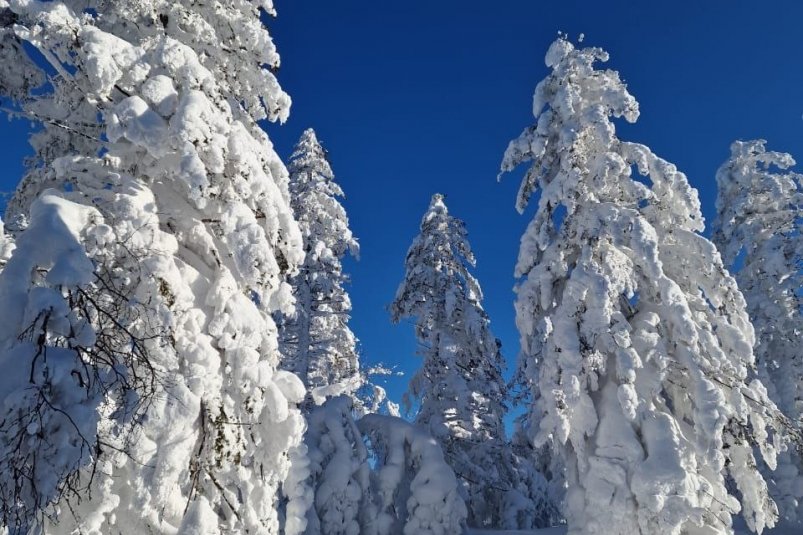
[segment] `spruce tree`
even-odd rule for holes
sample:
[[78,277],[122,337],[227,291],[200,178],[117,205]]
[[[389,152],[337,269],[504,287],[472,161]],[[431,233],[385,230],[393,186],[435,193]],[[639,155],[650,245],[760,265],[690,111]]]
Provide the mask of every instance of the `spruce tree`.
[[[713,239],[723,256],[725,264],[736,271],[736,279],[746,299],[749,314],[756,331],[755,355],[759,372],[766,382],[772,399],[782,411],[799,428],[803,411],[803,351],[800,346],[803,327],[801,292],[803,288],[803,189],[803,176],[788,170],[796,163],[790,154],[767,151],[763,140],[735,141],[731,147],[731,156],[719,169],[716,176],[718,188],[717,211]],[[779,507],[781,515],[788,521],[798,523],[803,521],[802,499],[803,491],[803,460],[793,445],[779,457],[775,472],[766,471],[765,475],[771,483],[771,492]]]
[[238,0],[222,3],[144,0],[23,2],[0,0],[1,59],[37,68],[26,56],[25,41],[47,62],[47,84],[33,92],[29,89],[46,77],[29,74],[1,85],[17,113],[43,125],[31,140],[37,153],[8,207],[16,247],[0,276],[0,400],[0,522],[12,532],[83,533],[278,533],[277,490],[288,471],[288,452],[300,442],[305,422],[295,405],[303,399],[304,387],[293,375],[277,369],[279,358],[274,312],[289,309],[292,301],[286,279],[302,261],[301,236],[290,209],[287,172],[257,120],[285,120],[291,103],[272,73],[280,61],[261,16],[274,12],[270,0]]
[[305,258],[299,272],[291,281],[296,304],[294,313],[283,319],[280,330],[280,346],[283,355],[282,368],[297,374],[309,392],[308,409],[313,403],[319,405],[327,398],[347,394],[360,406],[357,392],[362,385],[356,338],[348,326],[352,303],[343,285],[349,280],[343,272],[341,261],[346,253],[358,254],[358,245],[349,228],[347,215],[338,198],[343,197],[343,191],[335,181],[326,153],[312,129],[307,129],[302,135],[289,162],[291,206],[296,216],[302,233]]
[[530,162],[519,191],[517,207],[522,212],[532,200],[538,208],[522,239],[516,270],[518,278],[516,307],[525,373],[534,390],[531,417],[535,445],[549,444],[565,466],[567,486],[565,513],[571,534],[647,535],[693,533],[730,534],[732,517],[741,509],[750,527],[758,532],[774,524],[777,514],[753,457],[755,443],[769,464],[773,464],[775,451],[768,435],[768,421],[778,415],[753,371],[753,333],[743,297],[710,241],[702,236],[703,225],[698,196],[681,172],[644,146],[618,140],[612,118],[638,119],[638,105],[615,71],[598,69],[595,63],[609,59],[601,48],[576,48],[562,36],[550,46],[545,62],[552,72],[536,86],[533,106],[536,122],[509,145],[502,162],[503,173]]
[[[412,377],[407,402],[418,406],[415,422],[423,425],[442,446],[446,460],[452,467],[466,490],[470,526],[499,526],[503,515],[503,492],[513,478],[504,440],[503,418],[505,413],[506,386],[501,375],[503,363],[499,343],[490,330],[489,319],[481,305],[482,293],[478,282],[469,270],[476,264],[463,222],[449,214],[442,195],[435,194],[421,222],[420,232],[409,249],[405,263],[406,273],[390,309],[393,322],[413,317],[423,365]],[[489,463],[488,458],[505,462]]]

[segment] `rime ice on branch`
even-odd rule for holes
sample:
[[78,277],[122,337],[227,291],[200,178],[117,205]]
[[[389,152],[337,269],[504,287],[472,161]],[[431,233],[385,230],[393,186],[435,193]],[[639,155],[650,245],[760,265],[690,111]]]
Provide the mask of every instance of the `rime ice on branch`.
[[536,86],[533,109],[537,121],[508,146],[502,165],[503,173],[530,161],[516,204],[523,211],[537,191],[537,211],[522,239],[517,266],[517,324],[521,335],[523,372],[533,386],[532,427],[536,444],[549,443],[565,463],[568,488],[565,511],[571,534],[604,532],[613,535],[702,533],[731,534],[731,518],[741,510],[751,528],[759,531],[774,524],[777,514],[752,455],[756,444],[769,465],[774,465],[775,450],[768,425],[777,412],[753,372],[753,332],[743,299],[712,243],[700,235],[703,225],[697,194],[682,173],[644,146],[618,140],[611,118],[638,119],[638,106],[615,71],[597,69],[596,63],[609,57],[598,48],[577,49],[564,38],[557,39],[545,55],[550,74]]
[[[290,209],[287,172],[257,120],[286,118],[290,102],[271,72],[280,62],[261,16],[273,12],[270,0],[238,0],[214,4],[189,1],[70,1],[0,0],[0,59],[26,65],[23,75],[0,85],[18,113],[43,125],[32,140],[37,154],[9,206],[9,224],[18,245],[0,277],[4,319],[0,333],[2,415],[0,423],[0,493],[4,504],[2,522],[14,531],[46,522],[47,533],[214,533],[227,532],[278,533],[277,490],[288,470],[288,451],[300,443],[304,422],[296,406],[306,392],[296,377],[277,369],[279,354],[273,312],[289,312],[292,300],[286,280],[302,261],[301,236]],[[30,89],[45,78],[26,57],[23,41],[35,47],[47,67],[48,87],[31,94]],[[63,247],[42,250],[43,229],[61,232]]]

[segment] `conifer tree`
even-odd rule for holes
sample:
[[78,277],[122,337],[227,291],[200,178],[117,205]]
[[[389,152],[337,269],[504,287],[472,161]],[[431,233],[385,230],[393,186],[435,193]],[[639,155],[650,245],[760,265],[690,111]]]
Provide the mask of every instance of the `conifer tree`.
[[517,323],[521,336],[524,371],[534,388],[531,421],[536,447],[548,442],[565,466],[567,486],[565,512],[571,534],[647,535],[693,533],[731,534],[732,516],[741,509],[751,529],[759,531],[774,524],[777,512],[753,458],[754,443],[771,466],[775,455],[767,424],[777,413],[753,371],[753,332],[742,296],[711,242],[700,235],[703,225],[698,196],[681,172],[644,146],[618,140],[612,118],[636,121],[639,107],[615,71],[598,69],[595,64],[609,58],[601,48],[577,49],[562,36],[550,46],[545,62],[552,72],[536,86],[533,106],[536,122],[509,145],[502,162],[503,173],[531,161],[518,193],[517,208],[523,212],[537,191],[537,211],[522,239],[517,266]]
[[346,394],[352,397],[359,406],[357,392],[362,384],[356,338],[348,326],[351,303],[344,286],[348,279],[342,269],[341,260],[348,251],[355,256],[358,252],[358,245],[349,228],[347,214],[337,198],[343,197],[343,191],[335,181],[326,153],[312,129],[308,129],[302,135],[289,162],[291,206],[296,216],[302,233],[305,258],[299,272],[291,281],[296,304],[294,313],[283,320],[280,330],[280,345],[283,355],[283,368],[296,374],[307,387],[311,403],[321,404],[326,398]]
[[[421,223],[420,233],[413,241],[405,261],[406,273],[390,309],[393,322],[413,317],[423,363],[411,380],[408,405],[415,403],[419,406],[415,421],[426,427],[443,448],[446,461],[451,465],[467,492],[470,526],[499,526],[503,507],[503,490],[513,478],[504,440],[503,418],[505,413],[506,386],[501,376],[502,360],[499,341],[491,334],[488,317],[481,305],[482,293],[479,284],[469,270],[475,263],[463,222],[449,215],[442,195],[435,193]],[[509,462],[487,462],[490,458]]]
[[[803,287],[803,190],[803,176],[787,170],[796,163],[790,154],[767,151],[763,140],[735,141],[731,147],[731,156],[717,171],[718,197],[713,239],[723,256],[725,264],[736,271],[736,279],[746,299],[749,314],[756,331],[755,351],[758,368],[774,402],[799,428],[803,411],[803,351],[800,346],[803,329],[801,291]],[[771,492],[779,507],[781,515],[788,521],[799,523],[803,520],[803,459],[792,447],[779,456],[778,467],[774,472],[766,471],[765,475],[771,483]]]
[[83,533],[278,533],[277,490],[288,471],[288,451],[300,442],[305,422],[295,405],[303,399],[304,387],[292,374],[277,369],[279,358],[274,312],[291,308],[290,288],[284,281],[302,261],[301,236],[290,209],[287,171],[256,121],[286,119],[290,101],[271,73],[280,61],[261,16],[274,12],[270,0],[238,0],[221,3],[146,0],[52,1],[0,0],[1,59],[18,61],[35,70],[21,43],[34,47],[45,62],[48,85],[29,91],[46,76],[30,74],[0,85],[18,113],[43,125],[32,141],[37,154],[8,207],[16,246],[0,277],[0,523],[12,532]]

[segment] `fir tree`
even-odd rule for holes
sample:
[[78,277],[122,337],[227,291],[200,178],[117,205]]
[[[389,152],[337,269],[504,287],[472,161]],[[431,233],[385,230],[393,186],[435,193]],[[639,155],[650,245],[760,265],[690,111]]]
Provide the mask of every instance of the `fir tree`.
[[608,60],[605,52],[596,48],[577,49],[562,36],[549,49],[545,62],[552,72],[536,87],[533,106],[536,122],[509,145],[502,164],[503,173],[531,161],[519,191],[517,207],[522,212],[537,191],[537,211],[522,239],[517,266],[517,324],[521,334],[524,372],[534,388],[531,421],[536,447],[548,442],[564,464],[568,486],[565,511],[570,533],[648,534],[731,533],[731,517],[741,508],[750,528],[759,531],[774,524],[777,514],[752,455],[756,443],[769,464],[774,464],[774,450],[767,431],[768,418],[778,416],[761,383],[753,377],[753,333],[743,298],[710,241],[700,235],[703,225],[697,194],[682,173],[644,146],[618,140],[611,117],[636,121],[639,107],[615,71],[596,69],[595,62]]
[[307,387],[311,403],[320,404],[327,398],[345,394],[353,397],[358,405],[357,392],[362,385],[356,339],[348,325],[352,305],[344,286],[348,279],[342,269],[341,260],[347,252],[357,255],[358,245],[349,228],[347,214],[337,198],[343,197],[343,191],[335,181],[326,153],[312,129],[307,129],[302,135],[289,162],[291,204],[302,233],[305,258],[299,272],[291,281],[296,304],[294,314],[284,319],[280,331],[280,345],[283,355],[283,368],[296,374]]
[[449,215],[442,195],[435,194],[421,224],[421,230],[407,253],[405,277],[390,308],[393,322],[413,317],[423,363],[411,380],[408,405],[415,403],[419,406],[415,421],[426,427],[441,444],[447,461],[453,468],[467,491],[470,526],[501,525],[504,491],[512,479],[510,462],[486,462],[490,458],[509,461],[504,440],[503,418],[505,413],[506,387],[501,375],[502,361],[499,342],[490,331],[488,317],[481,305],[482,293],[479,284],[469,270],[475,263],[463,222]]

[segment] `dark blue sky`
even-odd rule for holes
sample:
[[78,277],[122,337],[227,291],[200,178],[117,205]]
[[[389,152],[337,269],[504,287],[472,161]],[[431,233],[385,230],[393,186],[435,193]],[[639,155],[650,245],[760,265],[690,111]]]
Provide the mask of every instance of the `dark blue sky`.
[[[542,57],[560,29],[574,38],[583,31],[586,45],[604,47],[642,108],[639,122],[619,128],[621,138],[644,143],[683,170],[700,193],[707,222],[713,222],[716,168],[727,158],[731,141],[738,138],[764,137],[772,148],[803,156],[803,2],[690,1],[678,2],[502,0],[495,2],[445,0],[396,2],[277,0],[278,17],[270,26],[283,60],[278,77],[295,101],[289,122],[282,127],[272,126],[269,133],[284,156],[305,127],[313,126],[330,153],[333,168],[347,195],[345,204],[362,248],[361,260],[347,266],[352,275],[353,329],[362,342],[365,358],[395,364],[408,371],[418,365],[411,324],[391,326],[385,309],[402,277],[404,256],[433,192],[445,192],[451,213],[465,220],[478,261],[476,273],[485,292],[485,306],[512,365],[519,348],[513,308],[513,268],[520,238],[532,212],[519,217],[514,208],[518,176],[510,176],[496,183],[498,165],[509,140],[533,121],[530,104],[534,86],[548,73]],[[395,382],[392,395],[399,397],[407,378]]]
[[[396,364],[407,373],[417,365],[412,325],[391,326],[386,309],[402,276],[404,257],[432,193],[442,192],[452,213],[466,221],[478,263],[475,272],[485,292],[485,307],[511,364],[519,348],[513,308],[513,270],[519,239],[532,213],[519,216],[514,209],[517,175],[496,183],[497,167],[508,142],[533,121],[530,102],[535,84],[548,73],[542,57],[560,29],[574,38],[583,31],[586,45],[604,47],[641,106],[641,120],[618,130],[623,139],[644,143],[685,172],[700,191],[707,222],[713,221],[716,169],[727,156],[732,139],[765,137],[770,148],[803,157],[803,3],[796,1],[682,1],[670,2],[501,0],[494,2],[443,0],[392,2],[372,0],[275,0],[279,15],[270,26],[283,60],[278,79],[294,99],[290,120],[284,126],[270,125],[269,134],[285,159],[303,130],[313,126],[329,152],[333,168],[348,197],[344,202],[362,249],[361,261],[346,263],[352,277],[353,329],[362,342],[365,361]],[[11,190],[21,174],[20,159],[26,151],[24,123],[0,125],[5,162],[0,189]],[[391,393],[398,400],[408,378],[393,381]]]

